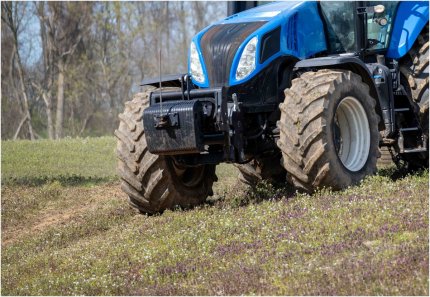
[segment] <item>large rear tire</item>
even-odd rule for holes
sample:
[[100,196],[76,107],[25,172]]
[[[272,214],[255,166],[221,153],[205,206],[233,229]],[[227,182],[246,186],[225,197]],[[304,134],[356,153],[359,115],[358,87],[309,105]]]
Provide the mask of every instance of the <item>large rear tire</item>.
[[142,117],[144,109],[149,105],[149,91],[134,96],[133,100],[126,102],[124,112],[119,115],[120,121],[119,127],[115,132],[117,139],[118,172],[121,178],[121,188],[129,197],[131,205],[144,213],[152,214],[180,206],[185,208],[195,206],[205,201],[208,196],[212,194],[212,186],[216,178],[214,165],[206,165],[195,167],[182,167],[176,164],[173,158],[151,154],[148,150],[145,137]]
[[378,147],[379,141],[378,123],[379,119],[375,111],[375,99],[370,96],[368,87],[357,74],[344,70],[328,70],[324,69],[316,72],[308,72],[293,80],[291,88],[285,90],[285,102],[280,104],[281,118],[278,124],[280,131],[280,137],[278,145],[282,152],[283,165],[290,175],[290,179],[296,187],[310,192],[320,187],[330,187],[336,190],[358,183],[366,176],[376,172],[376,162],[379,155]]
[[420,36],[419,35],[414,45],[405,57],[400,62],[400,70],[402,74],[406,79],[408,86],[410,92],[414,101],[418,103],[422,112],[428,111],[429,89],[429,40],[428,25],[427,25]]
[[[429,134],[429,37],[428,24],[417,39],[413,47],[404,58],[400,61],[400,69],[401,73],[405,79],[402,82],[406,89],[410,94],[415,102],[419,105],[420,109],[420,116],[419,116],[423,132],[428,138]],[[406,160],[411,168],[411,169],[424,168],[429,168],[429,153],[427,152],[405,156]]]
[[393,157],[388,148],[389,147],[383,146],[381,147],[380,148],[380,157],[377,162],[377,166],[380,168],[385,168],[395,166],[395,164],[393,161]]

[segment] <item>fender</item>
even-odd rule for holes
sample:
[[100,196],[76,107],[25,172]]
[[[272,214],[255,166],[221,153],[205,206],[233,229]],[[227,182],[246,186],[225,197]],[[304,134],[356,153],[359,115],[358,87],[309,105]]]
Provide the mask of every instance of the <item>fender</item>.
[[406,55],[412,47],[422,30],[429,21],[429,1],[402,1],[399,5],[397,11],[390,43],[386,57],[398,59]]
[[350,55],[339,55],[324,57],[301,60],[295,64],[294,69],[295,72],[305,69],[342,69],[349,70],[361,76],[363,81],[369,86],[371,96],[376,99],[376,107],[375,109],[377,113],[381,118],[379,125],[379,129],[380,131],[388,129],[389,131],[393,121],[392,112],[382,112],[390,109],[393,98],[392,93],[389,98],[384,97],[376,86],[372,76],[372,74],[366,64],[357,57],[352,54]]

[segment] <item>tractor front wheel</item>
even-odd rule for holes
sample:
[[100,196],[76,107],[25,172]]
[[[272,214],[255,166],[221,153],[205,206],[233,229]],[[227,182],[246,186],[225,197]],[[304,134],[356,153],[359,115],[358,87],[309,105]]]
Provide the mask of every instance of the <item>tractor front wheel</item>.
[[244,164],[234,164],[239,170],[239,175],[238,177],[239,181],[247,186],[254,187],[261,181],[278,182],[285,182],[286,178],[286,173],[285,169],[281,166],[280,161],[281,157],[280,153],[276,153],[268,155],[254,158],[251,162]]
[[205,201],[208,196],[212,194],[212,185],[216,178],[214,165],[205,165],[194,167],[187,167],[176,164],[172,157],[151,154],[148,150],[145,137],[142,117],[144,109],[149,105],[149,91],[134,96],[133,100],[126,103],[124,112],[119,115],[120,121],[119,127],[115,132],[117,139],[118,172],[121,178],[121,188],[129,197],[131,205],[144,213],[152,214],[178,206],[185,207],[190,207],[200,204]]
[[330,187],[336,190],[355,184],[362,180],[365,176],[376,172],[376,162],[379,155],[378,145],[379,141],[378,123],[379,118],[375,111],[376,100],[370,96],[368,86],[364,83],[359,75],[346,70],[329,70],[325,69],[315,72],[308,72],[293,80],[291,88],[285,90],[285,102],[280,104],[281,118],[278,124],[281,132],[278,144],[283,156],[283,165],[290,175],[290,179],[296,187],[310,192],[320,187]]

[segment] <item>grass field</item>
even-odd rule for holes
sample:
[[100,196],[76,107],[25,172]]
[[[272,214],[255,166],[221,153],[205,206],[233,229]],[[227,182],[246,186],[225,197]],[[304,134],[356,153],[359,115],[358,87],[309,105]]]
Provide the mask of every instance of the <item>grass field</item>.
[[2,141],[2,184],[40,185],[50,181],[59,181],[65,184],[81,184],[87,182],[91,183],[111,181],[116,179],[115,170],[114,151],[116,143],[114,137],[101,137],[97,138],[65,139],[60,141],[40,140],[34,142],[25,140],[16,142],[10,141]]
[[189,211],[166,211],[163,215],[150,217],[139,214],[129,207],[115,175],[114,138],[105,138],[27,142],[2,142],[2,218],[1,295],[284,295],[429,295],[429,244],[428,171],[392,180],[393,169],[381,170],[377,176],[367,178],[361,185],[339,192],[321,191],[311,196],[273,187],[262,182],[254,192],[241,191],[236,185],[237,172],[232,166],[224,165],[217,167],[219,181],[215,186],[215,197],[212,202]]

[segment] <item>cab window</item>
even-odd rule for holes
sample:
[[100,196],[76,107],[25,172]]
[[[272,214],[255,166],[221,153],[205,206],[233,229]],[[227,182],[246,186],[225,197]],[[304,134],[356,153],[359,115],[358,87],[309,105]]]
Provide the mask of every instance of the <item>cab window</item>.
[[390,34],[392,30],[393,22],[394,15],[398,4],[398,2],[375,1],[369,1],[367,6],[373,6],[375,7],[379,5],[379,9],[383,8],[382,12],[375,11],[374,13],[367,14],[367,48],[370,50],[378,50],[387,48],[388,46]]

